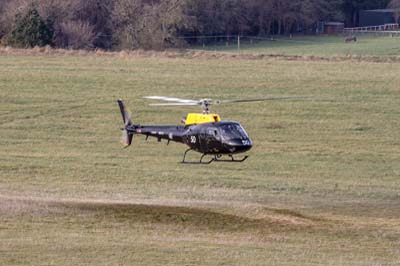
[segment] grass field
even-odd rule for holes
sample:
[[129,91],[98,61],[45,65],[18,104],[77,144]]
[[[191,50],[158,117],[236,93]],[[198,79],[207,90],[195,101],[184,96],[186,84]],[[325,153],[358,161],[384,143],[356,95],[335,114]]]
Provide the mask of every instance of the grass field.
[[[216,60],[155,57],[37,56],[1,55],[0,63],[0,265],[400,265],[400,107],[400,63],[341,62],[225,59]],[[147,124],[177,124],[186,112],[199,110],[195,108],[153,108],[140,98],[146,95],[163,95],[194,99],[209,97],[216,99],[247,98],[288,95],[309,96],[308,99],[218,106],[213,109],[225,119],[240,121],[253,139],[254,146],[247,161],[241,164],[183,165],[179,163],[186,148],[182,145],[161,143],[137,137],[130,149],[122,149],[119,141],[122,122],[115,99],[123,97],[131,108],[135,122]]]
[[[362,36],[357,36],[357,42],[345,42],[344,37],[338,36],[296,36],[292,38],[278,37],[272,40],[264,39],[256,39],[243,38],[241,42],[240,49],[240,53],[263,53],[270,54],[293,55],[308,55],[325,56],[329,57],[333,56],[354,55],[368,55],[391,56],[400,56],[400,37],[384,37]],[[215,51],[237,52],[237,41],[233,37],[229,43],[222,42],[217,45],[213,44],[209,44],[204,47],[197,47],[197,49]]]

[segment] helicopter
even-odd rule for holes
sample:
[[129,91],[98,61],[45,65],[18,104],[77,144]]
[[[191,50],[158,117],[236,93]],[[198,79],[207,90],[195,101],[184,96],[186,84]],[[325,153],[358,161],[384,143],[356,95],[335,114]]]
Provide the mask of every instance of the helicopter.
[[[248,154],[240,158],[234,158],[237,154],[249,151],[253,147],[253,142],[240,123],[234,121],[222,120],[218,114],[210,113],[209,105],[216,105],[230,103],[252,102],[263,101],[302,98],[303,97],[276,97],[252,99],[224,100],[215,100],[209,99],[193,100],[160,96],[145,96],[146,99],[166,101],[168,103],[151,103],[150,106],[202,106],[203,113],[190,113],[182,119],[183,125],[148,125],[134,124],[123,100],[118,98],[118,102],[124,125],[121,129],[123,134],[123,141],[126,147],[130,146],[133,140],[133,136],[137,134],[141,134],[146,136],[146,140],[150,137],[156,137],[158,141],[167,140],[168,144],[172,141],[185,144],[189,147],[183,155],[182,163],[197,164],[209,164],[213,162],[243,162],[248,158]],[[186,156],[189,151],[195,151],[202,154],[198,162],[194,162],[186,161]],[[211,159],[204,161],[204,156],[211,156]],[[229,159],[222,159],[225,155]]]

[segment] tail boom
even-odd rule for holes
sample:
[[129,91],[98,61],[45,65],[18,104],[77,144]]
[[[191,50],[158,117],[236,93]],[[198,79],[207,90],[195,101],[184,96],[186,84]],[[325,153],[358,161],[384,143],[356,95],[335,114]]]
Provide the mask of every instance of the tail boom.
[[183,143],[183,136],[188,129],[183,126],[167,126],[145,125],[133,124],[130,114],[125,105],[123,100],[119,98],[118,103],[123,120],[124,124],[124,128],[121,128],[122,132],[122,141],[126,147],[130,146],[133,140],[133,136],[137,134],[145,135],[147,140],[148,137],[152,137],[157,138],[159,142],[163,139],[168,141],[168,143],[171,141]]

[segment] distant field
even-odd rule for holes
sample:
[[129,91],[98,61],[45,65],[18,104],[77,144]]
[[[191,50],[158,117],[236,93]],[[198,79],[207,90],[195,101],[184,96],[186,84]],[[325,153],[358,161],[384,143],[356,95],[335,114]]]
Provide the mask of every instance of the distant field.
[[[400,87],[400,63],[341,62],[225,59],[204,59],[85,56],[20,56],[2,55],[0,62],[0,265],[400,265]],[[122,149],[119,141],[122,122],[115,99],[124,98],[133,112],[134,122],[176,124],[186,112],[199,110],[195,108],[153,108],[140,97],[147,95],[162,95],[190,98],[230,99],[288,95],[309,96],[309,99],[217,106],[212,109],[226,119],[240,121],[253,139],[254,147],[249,153],[250,158],[243,164],[183,165],[179,163],[186,148],[182,145],[161,143],[138,136],[130,149]],[[289,48],[294,52],[302,48],[300,44]],[[315,44],[314,49],[323,53],[324,49]],[[346,47],[363,45],[361,40]]]
[[[270,40],[253,38],[251,42],[249,38],[243,38],[241,42],[240,49],[241,53],[263,53],[272,54],[295,55],[310,55],[325,56],[348,55],[370,55],[393,56],[400,56],[400,37],[383,37],[357,36],[357,42],[352,42],[346,43],[343,37],[328,36],[316,37],[298,37],[296,36],[292,38],[277,37]],[[221,42],[217,45],[213,44],[208,44],[203,47],[196,47],[196,49],[204,50],[217,51],[237,52],[237,41],[233,38],[228,42]]]

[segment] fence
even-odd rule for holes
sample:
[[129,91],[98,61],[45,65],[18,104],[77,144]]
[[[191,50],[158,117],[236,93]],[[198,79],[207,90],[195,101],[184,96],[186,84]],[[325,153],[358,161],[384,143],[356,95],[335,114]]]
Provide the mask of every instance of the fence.
[[366,35],[381,36],[400,37],[399,24],[383,24],[385,25],[368,26],[364,27],[344,28],[343,33],[346,35],[354,35],[359,34]]
[[[361,40],[363,37],[368,38],[395,37],[400,38],[400,31],[376,31],[368,29],[360,29],[357,30],[353,29],[352,31],[348,30],[341,35],[321,37],[317,35],[311,36],[298,35],[276,36],[235,36],[231,35],[209,36],[195,36],[182,38],[181,47],[179,48],[200,51],[198,50],[216,52],[241,53],[264,53],[268,48],[268,51],[278,53],[284,53],[288,50],[300,53],[307,51],[322,49],[324,45],[329,44],[327,47],[334,50],[332,47],[336,45],[339,54],[343,49],[347,51],[350,47],[355,48],[352,46],[341,47],[341,43],[345,43],[347,38],[351,36],[353,37],[357,36],[357,40]],[[371,49],[366,43],[362,45],[366,45]]]
[[236,52],[240,52],[243,47],[247,48],[256,47],[260,44],[267,42],[275,42],[284,40],[292,42],[299,42],[310,43],[306,41],[297,40],[290,35],[286,36],[252,36],[230,35],[219,35],[215,36],[199,36],[181,37],[181,48],[196,50],[215,51]]

